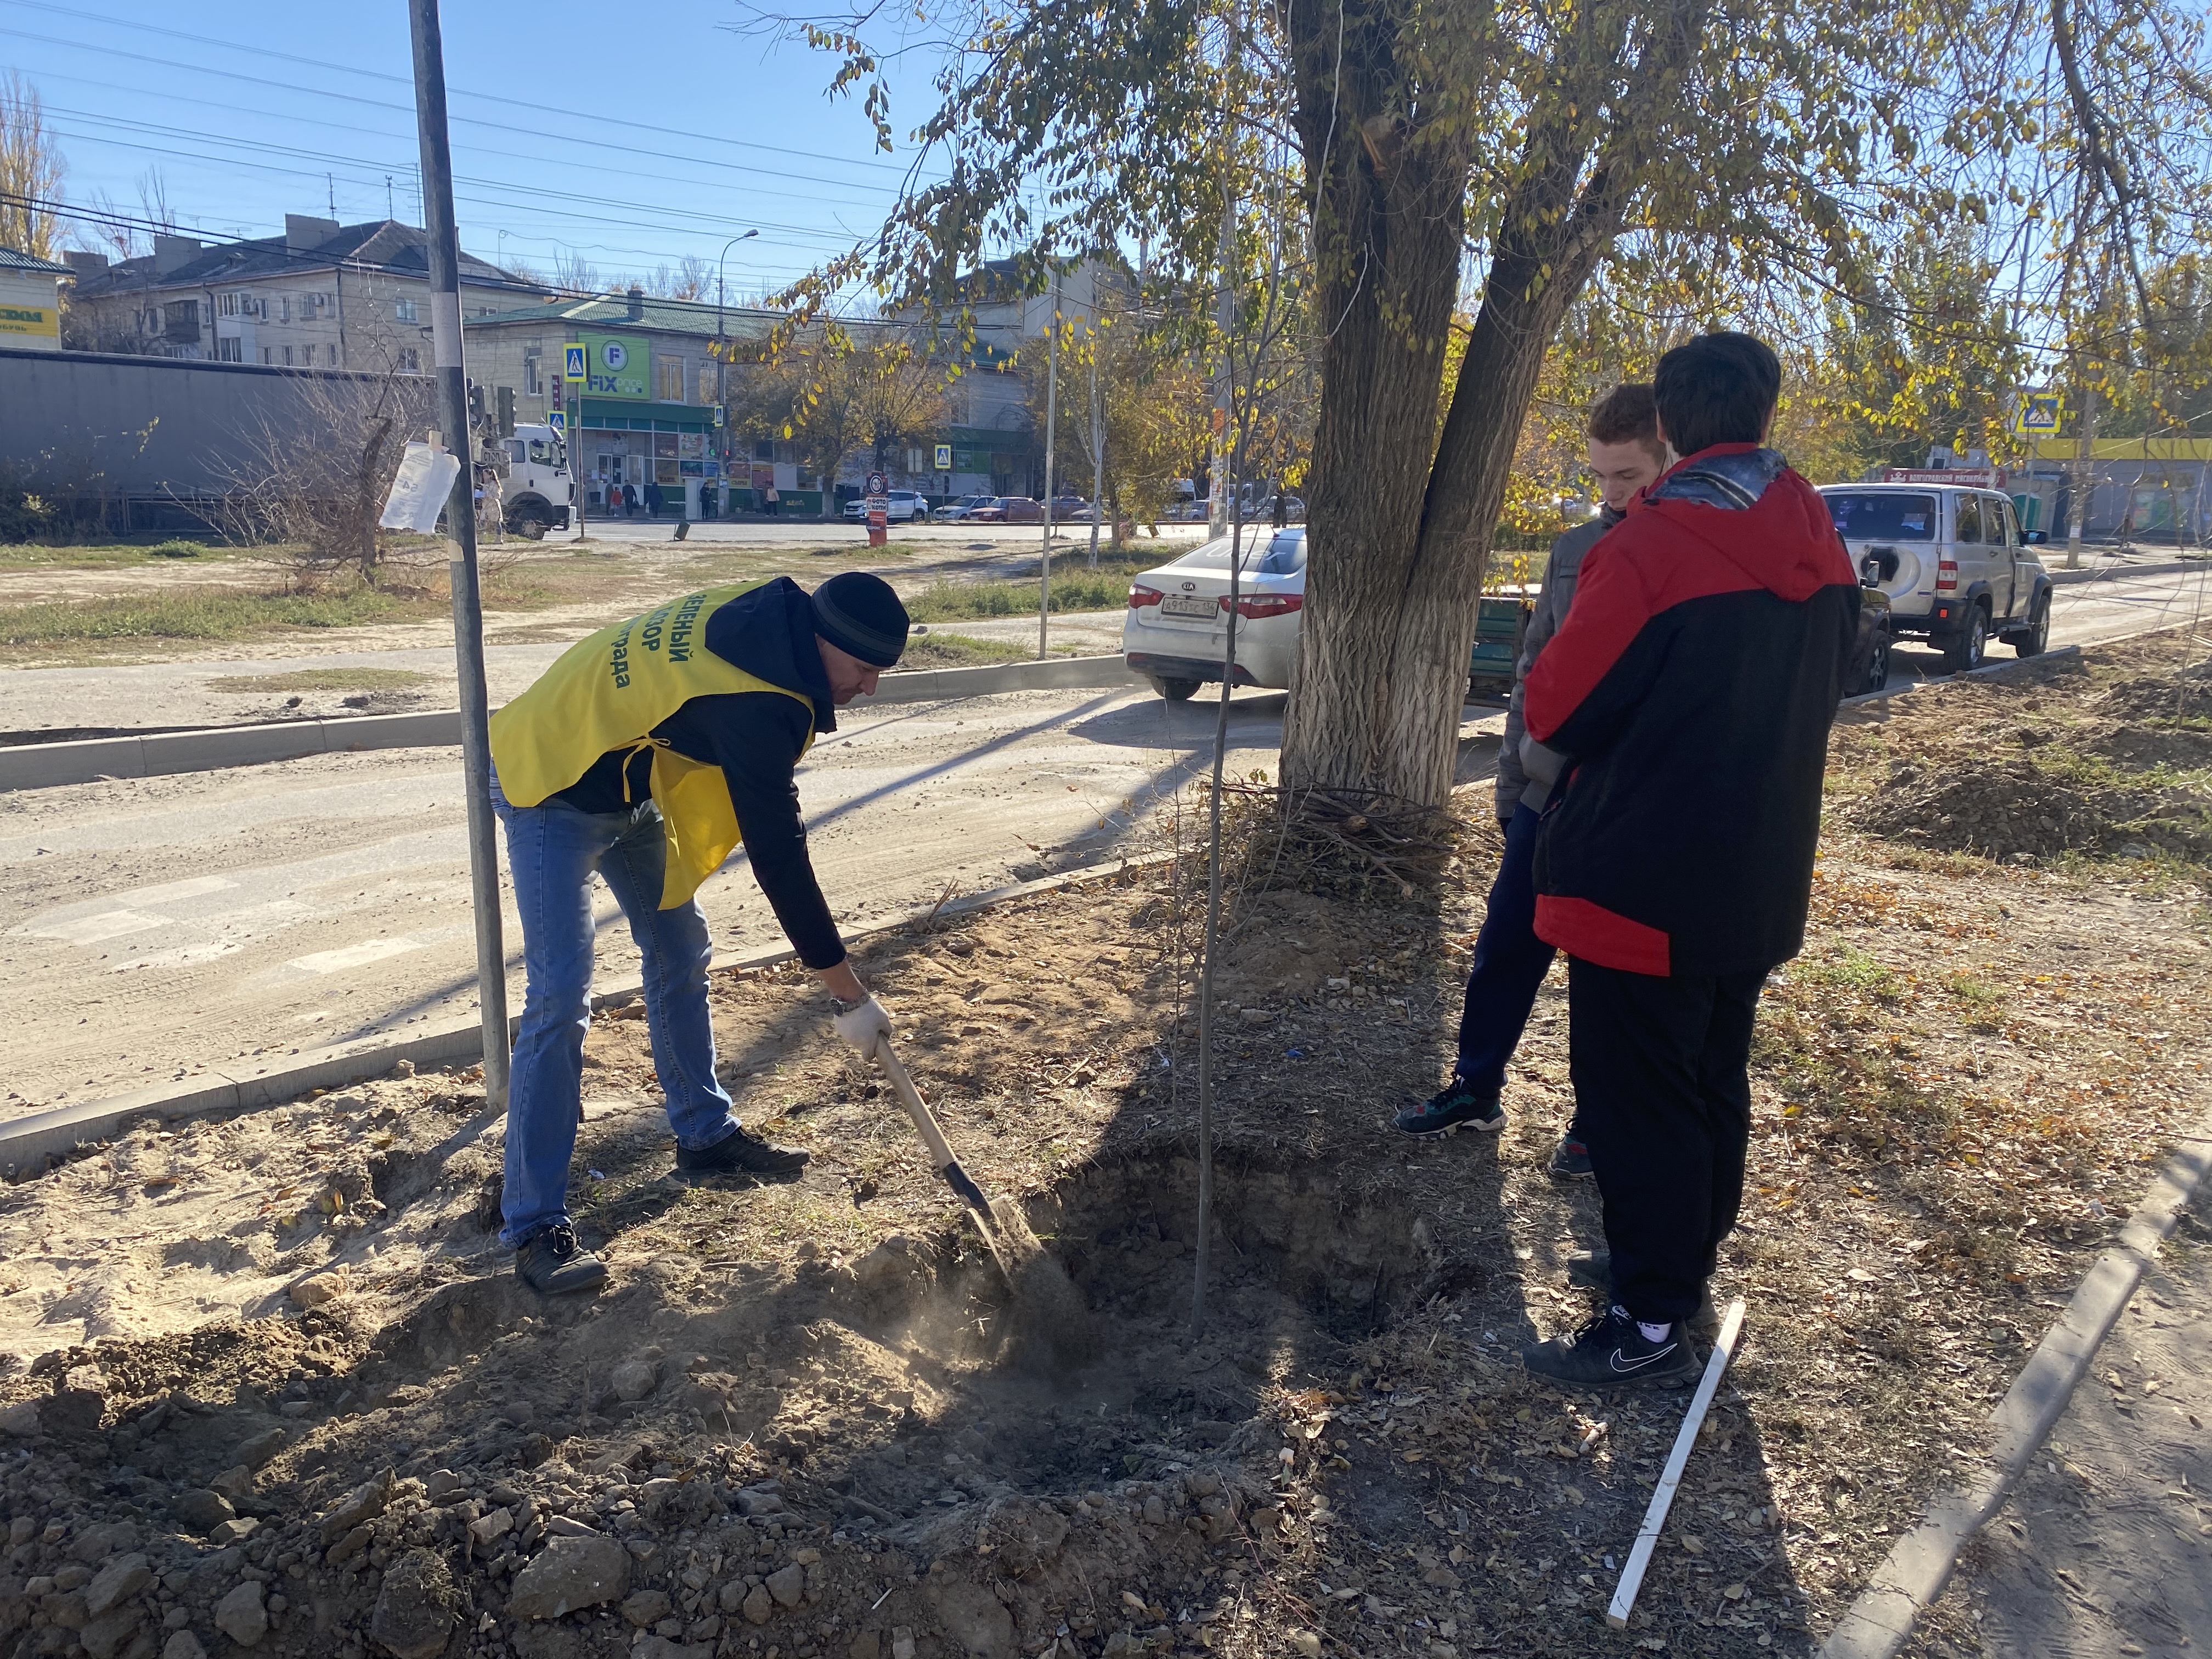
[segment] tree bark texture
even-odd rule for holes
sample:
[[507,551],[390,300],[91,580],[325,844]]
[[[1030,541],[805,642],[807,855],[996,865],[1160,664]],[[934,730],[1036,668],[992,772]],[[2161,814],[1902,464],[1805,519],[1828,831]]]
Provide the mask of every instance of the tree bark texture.
[[[1315,248],[1322,260],[1323,391],[1308,501],[1310,542],[1302,650],[1286,718],[1282,774],[1287,787],[1374,791],[1424,805],[1442,805],[1451,790],[1468,657],[1493,526],[1503,503],[1517,439],[1547,349],[1566,310],[1620,232],[1667,98],[1679,94],[1701,30],[1705,0],[1680,0],[1655,12],[1614,6],[1564,41],[1550,94],[1533,113],[1491,239],[1491,265],[1443,432],[1437,426],[1445,341],[1457,276],[1468,155],[1464,149],[1376,112],[1405,106],[1377,11],[1346,27],[1340,77],[1334,10],[1315,9],[1310,36],[1296,40],[1300,128],[1310,179],[1318,179]],[[1625,69],[1632,31],[1642,50]]]
[[1397,34],[1412,0],[1388,0],[1356,9],[1340,3],[1294,10],[1297,129],[1314,203],[1315,251],[1322,268],[1315,311],[1326,334],[1308,511],[1310,549],[1301,659],[1286,721],[1283,769],[1289,787],[1379,789],[1414,799],[1432,798],[1438,767],[1448,780],[1453,757],[1438,750],[1434,721],[1419,717],[1449,671],[1458,623],[1420,583],[1414,562],[1462,240],[1468,156],[1465,140],[1423,128],[1421,111],[1407,112],[1407,75],[1396,58]]

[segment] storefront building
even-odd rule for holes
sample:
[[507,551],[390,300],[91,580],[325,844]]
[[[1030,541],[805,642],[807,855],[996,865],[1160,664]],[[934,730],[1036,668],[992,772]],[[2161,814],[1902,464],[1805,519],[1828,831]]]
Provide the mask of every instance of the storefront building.
[[[775,319],[757,311],[650,298],[634,289],[625,295],[562,301],[468,320],[465,326],[468,374],[479,386],[512,392],[517,422],[551,424],[567,431],[588,516],[717,517],[752,506],[755,465],[726,453],[719,398],[721,368],[710,350],[718,329],[728,338],[763,332]],[[585,374],[580,383],[566,379],[568,349],[580,348]],[[817,495],[787,489],[787,511],[809,511]]]

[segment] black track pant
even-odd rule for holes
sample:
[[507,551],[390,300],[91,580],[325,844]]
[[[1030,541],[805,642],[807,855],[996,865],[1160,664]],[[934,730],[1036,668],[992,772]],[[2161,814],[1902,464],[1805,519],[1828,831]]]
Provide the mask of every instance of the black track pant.
[[1712,977],[1659,977],[1606,968],[1576,958],[1570,964],[1571,1073],[1578,1119],[1591,1153],[1611,1256],[1614,1298],[1638,1320],[1655,1324],[1693,1315],[1721,1241],[1735,1224],[1741,1200],[1749,1130],[1748,1054],[1756,1006],[1765,975],[1759,971]]

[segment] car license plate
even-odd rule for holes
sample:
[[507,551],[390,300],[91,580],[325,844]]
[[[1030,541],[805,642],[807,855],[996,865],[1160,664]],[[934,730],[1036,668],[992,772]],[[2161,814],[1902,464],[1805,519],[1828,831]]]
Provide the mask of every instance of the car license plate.
[[1163,615],[1193,620],[1211,620],[1219,613],[1218,599],[1210,596],[1169,594],[1162,597],[1160,609]]

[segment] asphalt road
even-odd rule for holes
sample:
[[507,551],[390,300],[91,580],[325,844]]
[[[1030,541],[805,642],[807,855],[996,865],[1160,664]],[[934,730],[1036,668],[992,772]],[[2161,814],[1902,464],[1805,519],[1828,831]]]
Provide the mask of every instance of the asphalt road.
[[[0,994],[11,1014],[0,1048],[0,1119],[119,1092],[248,1056],[272,1057],[472,1009],[473,963],[461,782],[456,750],[411,750],[324,757],[269,766],[0,795],[0,881],[8,896],[0,938]],[[846,715],[799,773],[816,864],[840,923],[853,930],[929,905],[948,890],[974,892],[1087,860],[1164,844],[1153,805],[1209,765],[1214,711],[1206,704],[1169,705],[1146,691],[1025,693]],[[781,936],[740,854],[702,891],[720,953],[735,958],[781,947]],[[1272,765],[1280,732],[1279,694],[1240,694],[1231,726],[1235,769]],[[601,984],[635,981],[638,959],[611,899],[599,892]],[[520,941],[511,905],[507,920],[511,953]]]
[[[0,988],[12,1014],[0,1051],[0,1119],[117,1092],[242,1058],[284,1054],[468,1011],[473,965],[459,766],[450,749],[336,756],[223,772],[0,794]],[[800,777],[818,867],[839,920],[854,929],[928,905],[949,888],[971,892],[1160,841],[1157,803],[1207,763],[1211,708],[1167,705],[1146,692],[1037,692],[858,714],[815,750]],[[2212,614],[2212,570],[2126,574],[2058,589],[2053,641],[2089,644]],[[736,957],[779,947],[781,939],[740,857],[702,891],[720,950]],[[1279,730],[1280,694],[1240,696],[1232,767],[1273,767]],[[603,895],[602,983],[635,978],[635,953]],[[1906,647],[1894,659],[1898,677],[1941,671],[1935,655]]]

